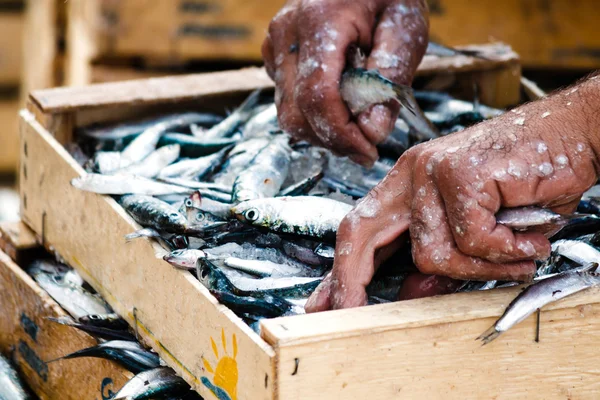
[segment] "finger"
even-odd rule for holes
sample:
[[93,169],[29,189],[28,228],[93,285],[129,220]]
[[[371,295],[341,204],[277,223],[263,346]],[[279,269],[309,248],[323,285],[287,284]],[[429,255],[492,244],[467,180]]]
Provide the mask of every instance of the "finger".
[[405,161],[401,160],[391,173],[365,197],[345,219],[339,227],[336,245],[336,254],[332,274],[333,278],[331,287],[330,302],[333,309],[354,307],[365,305],[367,301],[366,287],[370,282],[376,270],[376,264],[388,257],[401,244],[396,239],[407,230],[410,222],[410,186],[410,169]]
[[261,50],[266,71],[270,78],[274,81],[275,75],[275,63],[273,53],[273,44],[269,34],[268,33],[262,45]]
[[331,307],[330,298],[331,288],[331,284],[332,276],[331,278],[331,272],[327,274],[327,275],[316,289],[311,295],[307,301],[305,305],[305,310],[307,313],[311,313],[329,310]]
[[271,44],[272,50],[272,55],[267,54],[272,60],[273,77],[276,86],[275,93],[275,102],[278,112],[279,125],[298,140],[308,140],[317,145],[322,144],[318,141],[310,140],[310,127],[295,103],[293,94],[296,80],[298,56],[298,44],[297,25],[298,21],[297,6],[298,0],[289,3],[278,13],[269,26],[268,40]]
[[[501,207],[502,196],[496,181],[479,182],[472,175],[453,166],[452,155],[441,160],[438,164],[433,179],[437,184],[447,213],[449,225],[455,242],[459,250],[466,255],[477,257],[496,263],[504,263],[524,260],[545,259],[550,255],[550,243],[542,233],[536,232],[515,232],[507,227],[497,224],[495,215]],[[508,179],[518,184],[525,183],[516,181],[511,175]],[[535,180],[529,181],[528,185],[535,186]],[[442,183],[448,181],[453,182],[451,186]]]
[[[370,43],[370,28],[368,18],[355,18],[356,13],[365,12],[356,9],[361,5],[356,4],[351,7],[340,9],[335,21],[330,21],[317,17],[309,21],[303,21],[303,28],[298,35],[301,43],[296,84],[295,101],[316,135],[327,147],[348,155],[363,164],[369,164],[375,161],[378,156],[376,148],[364,135],[354,122],[346,105],[343,101],[339,89],[339,81],[345,65],[346,51],[351,43]],[[345,19],[355,21],[348,24]],[[306,16],[311,11],[305,11]]]
[[[374,34],[372,51],[367,61],[367,69],[378,69],[381,74],[394,82],[407,85],[411,84],[413,76],[425,52],[428,39],[428,23],[425,10],[417,6],[408,7],[403,4],[388,7],[382,15]],[[358,125],[368,139],[375,144],[381,143],[393,129],[393,125],[398,116],[400,106],[396,101],[382,105],[377,105],[360,114],[358,118]]]
[[455,293],[463,282],[463,281],[453,279],[448,277],[437,275],[427,275],[420,273],[412,273],[403,281],[398,296],[397,300],[401,301],[420,298]]
[[502,264],[493,263],[480,258],[468,256],[460,252],[456,245],[448,222],[443,200],[435,185],[427,174],[426,170],[427,158],[419,158],[415,164],[413,189],[416,193],[413,198],[412,217],[410,231],[414,262],[422,273],[429,274],[444,275],[456,279],[491,280],[529,280],[535,272],[535,264],[530,261],[526,261]]

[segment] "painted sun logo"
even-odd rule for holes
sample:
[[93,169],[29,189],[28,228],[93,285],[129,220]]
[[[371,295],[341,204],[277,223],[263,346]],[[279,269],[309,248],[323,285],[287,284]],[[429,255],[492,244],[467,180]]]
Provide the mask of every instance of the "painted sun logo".
[[237,357],[237,342],[235,334],[232,335],[232,356],[228,356],[227,345],[224,329],[222,329],[221,336],[221,340],[223,355],[220,356],[218,347],[213,338],[211,336],[211,344],[217,363],[214,369],[210,362],[203,358],[203,363],[206,370],[213,375],[212,383],[208,377],[201,377],[202,383],[220,400],[237,400],[237,394],[238,372],[236,357]]

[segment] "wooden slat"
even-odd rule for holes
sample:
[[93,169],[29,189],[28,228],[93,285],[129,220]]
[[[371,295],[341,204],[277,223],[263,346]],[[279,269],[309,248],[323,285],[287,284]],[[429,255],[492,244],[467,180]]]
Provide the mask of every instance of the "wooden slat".
[[69,86],[82,86],[92,82],[92,61],[96,54],[96,48],[97,44],[95,38],[92,33],[92,25],[99,13],[99,4],[97,0],[75,0],[68,2],[66,7],[67,27],[66,39],[68,44],[66,51],[65,80],[64,85]]
[[[22,163],[27,170],[27,178],[21,172],[22,219],[39,235],[69,264],[76,268],[82,275],[110,304],[119,314],[134,324],[133,309],[137,310],[137,327],[142,338],[159,353],[164,360],[205,397],[212,396],[200,379],[213,379],[213,374],[206,369],[203,359],[216,368],[218,358],[213,354],[212,339],[221,357],[226,346],[226,354],[233,356],[232,341],[237,343],[236,361],[226,369],[218,368],[217,372],[230,378],[229,384],[234,385],[233,378],[237,379],[237,399],[272,399],[274,390],[274,351],[265,342],[227,308],[219,304],[191,273],[177,270],[155,256],[152,243],[142,240],[127,244],[122,236],[139,228],[117,203],[111,198],[77,190],[70,185],[70,180],[85,173],[56,141],[27,111],[21,111],[23,148],[27,147],[27,155],[23,154]],[[223,337],[226,341],[225,347],[221,342]]]
[[25,224],[20,221],[10,222],[0,222],[0,250],[7,254],[9,257],[19,265],[23,266],[27,265],[36,258],[42,255],[43,250],[37,241],[35,235]]
[[22,53],[22,47],[24,16],[20,13],[0,13],[0,85],[18,85],[21,77]]
[[596,0],[558,0],[536,1],[512,0],[499,1],[493,0],[429,0],[431,11],[430,15],[431,39],[449,45],[462,45],[490,40],[499,40],[509,44],[522,56],[523,65],[529,67],[600,68],[600,39],[597,25],[600,18],[600,9]]
[[449,398],[454,399],[477,398],[596,398],[600,388],[595,361],[600,355],[600,349],[595,345],[600,324],[600,290],[594,289],[566,299],[545,308],[541,315],[540,342],[535,344],[535,316],[531,317],[483,348],[475,338],[490,326],[519,291],[518,287],[510,289],[452,295],[369,307],[270,320],[262,323],[262,336],[276,348],[278,356],[278,397],[283,399],[376,398]]
[[42,400],[60,399],[77,400],[88,398],[107,399],[111,390],[114,394],[133,375],[111,361],[93,358],[85,358],[61,361],[49,364],[44,362],[96,344],[98,342],[90,336],[78,330],[48,321],[45,317],[59,317],[67,315],[52,298],[43,290],[17,265],[5,253],[0,252],[0,310],[0,350],[6,354],[11,354],[27,383]]
[[19,104],[18,99],[0,99],[0,172],[7,173],[14,173],[18,166],[18,158],[19,154],[18,145],[19,141],[18,128],[18,116]]

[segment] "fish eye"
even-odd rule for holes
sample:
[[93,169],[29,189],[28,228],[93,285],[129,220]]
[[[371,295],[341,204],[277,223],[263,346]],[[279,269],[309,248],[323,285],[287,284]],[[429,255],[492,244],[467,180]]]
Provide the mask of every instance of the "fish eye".
[[196,215],[196,220],[199,221],[204,221],[206,216],[205,215],[204,213],[200,212],[199,211]]
[[184,205],[187,207],[192,207],[193,205],[193,204],[192,200],[188,198],[188,199],[185,200]]
[[92,320],[100,319],[99,316],[95,315],[89,315],[89,319]]
[[259,217],[259,213],[257,209],[253,208],[250,209],[246,211],[245,210],[244,216],[247,220],[252,222],[257,220]]

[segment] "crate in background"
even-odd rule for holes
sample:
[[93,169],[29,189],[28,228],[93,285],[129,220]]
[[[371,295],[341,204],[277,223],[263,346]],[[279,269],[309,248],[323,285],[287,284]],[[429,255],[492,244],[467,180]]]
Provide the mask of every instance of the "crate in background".
[[0,1],[0,87],[15,87],[19,85],[21,75],[22,63],[22,37],[24,26],[23,3],[20,1]]
[[18,167],[19,147],[18,120],[19,100],[16,94],[11,96],[0,96],[0,174],[14,174]]

